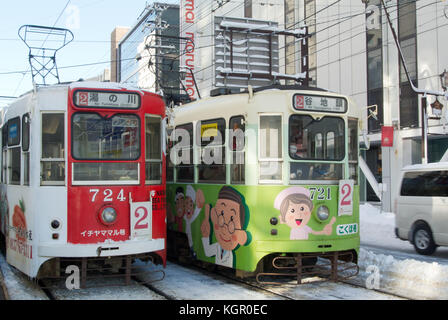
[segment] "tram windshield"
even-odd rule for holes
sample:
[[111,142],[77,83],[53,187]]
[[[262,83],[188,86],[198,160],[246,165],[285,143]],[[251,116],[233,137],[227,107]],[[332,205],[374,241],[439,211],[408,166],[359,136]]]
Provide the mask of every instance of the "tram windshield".
[[344,144],[345,134],[344,123],[343,119],[336,117],[324,117],[320,119],[314,119],[310,116],[306,115],[294,115],[290,117],[289,128],[289,153],[291,158],[295,160],[315,160],[340,161],[344,159],[345,153],[345,142]]
[[139,130],[139,121],[138,116],[118,114],[108,118],[102,118],[99,114],[91,113],[78,113],[73,116],[72,125],[72,135],[73,139],[72,150],[73,157],[79,160],[136,160],[140,155]]
[[[337,181],[343,178],[343,164],[333,162],[338,162],[343,160],[345,156],[345,132],[344,119],[337,117],[328,116],[316,119],[308,115],[291,115],[289,122],[289,155],[291,159],[290,168],[290,182],[307,180],[332,180]],[[305,160],[300,162],[294,160]]]

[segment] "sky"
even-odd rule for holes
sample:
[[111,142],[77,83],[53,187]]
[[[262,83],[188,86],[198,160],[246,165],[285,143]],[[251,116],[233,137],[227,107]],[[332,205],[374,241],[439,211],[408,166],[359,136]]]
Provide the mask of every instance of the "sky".
[[[147,5],[155,1],[139,0],[20,0],[10,1],[2,0],[0,6],[0,97],[0,108],[13,101],[3,96],[19,96],[33,88],[28,57],[29,50],[18,34],[19,28],[23,25],[37,25],[71,29],[75,39],[57,52],[56,61],[59,68],[60,81],[64,82],[93,77],[102,73],[105,68],[110,68],[110,63],[99,64],[81,67],[70,67],[81,65],[110,61],[110,34],[116,26],[133,27]],[[52,41],[43,35],[42,44],[47,40],[46,45]],[[178,0],[159,1],[157,2],[178,3]]]

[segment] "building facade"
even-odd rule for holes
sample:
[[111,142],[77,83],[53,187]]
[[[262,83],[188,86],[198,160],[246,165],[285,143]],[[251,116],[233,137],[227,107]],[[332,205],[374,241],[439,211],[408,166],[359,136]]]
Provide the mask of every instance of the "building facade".
[[118,82],[130,84],[137,86],[141,88],[163,93],[169,102],[180,94],[179,85],[179,6],[170,4],[158,3],[153,3],[145,8],[135,26],[130,29],[122,38],[119,42],[117,48],[117,57],[116,62],[117,74],[116,78]]
[[[370,142],[370,149],[363,152],[363,156],[378,182],[383,184],[382,204],[383,210],[392,211],[400,170],[403,166],[422,162],[422,96],[413,91],[405,71],[399,60],[398,50],[380,0],[240,0],[236,1],[180,0],[181,35],[191,37],[195,42],[194,52],[184,56],[181,66],[185,64],[194,70],[195,79],[202,96],[206,96],[216,85],[216,17],[246,18],[274,22],[278,27],[291,30],[306,26],[308,30],[308,47],[305,53],[301,45],[301,40],[292,38],[279,39],[278,44],[279,73],[294,75],[304,72],[302,62],[306,57],[308,64],[309,84],[351,96],[358,106],[363,109],[363,125]],[[384,0],[385,5],[399,40],[410,79],[416,88],[443,92],[440,76],[448,67],[447,43],[443,41],[448,31],[448,4],[444,1],[418,0]],[[448,146],[448,115],[446,111],[448,103],[444,97],[436,98],[443,106],[440,118],[435,116],[430,105],[435,103],[436,97],[428,94],[427,101],[429,118],[427,140],[428,162],[435,162],[440,160]],[[382,147],[381,141],[383,127],[393,127],[393,147]],[[364,181],[361,198],[368,201],[377,201],[378,199],[370,186]],[[295,82],[286,79],[286,83]]]

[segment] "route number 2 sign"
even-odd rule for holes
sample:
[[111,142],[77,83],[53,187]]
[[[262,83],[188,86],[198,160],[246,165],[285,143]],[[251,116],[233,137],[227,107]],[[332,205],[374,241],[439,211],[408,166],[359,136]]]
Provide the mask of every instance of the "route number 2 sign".
[[339,185],[339,197],[338,212],[338,216],[347,215],[352,215],[353,213],[353,200],[354,184],[354,180],[340,180]]
[[140,238],[152,238],[152,198],[153,194],[150,195],[150,201],[144,202],[130,202],[131,218],[131,239]]

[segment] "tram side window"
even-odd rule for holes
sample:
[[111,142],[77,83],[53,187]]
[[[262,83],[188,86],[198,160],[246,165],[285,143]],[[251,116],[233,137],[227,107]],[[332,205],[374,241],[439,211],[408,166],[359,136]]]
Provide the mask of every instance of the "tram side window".
[[2,183],[7,183],[7,145],[8,133],[8,129],[7,122],[2,128],[2,178]]
[[64,133],[64,113],[42,113],[42,147],[41,170],[41,185],[65,185],[65,156]]
[[230,130],[230,134],[229,145],[231,152],[231,183],[234,184],[243,183],[244,185],[245,179],[245,135],[244,137],[245,129],[245,122],[243,116],[231,117],[229,126]]
[[156,184],[161,183],[162,163],[162,143],[161,136],[162,128],[161,117],[157,116],[146,116],[145,133],[146,167],[146,184]]
[[9,184],[16,185],[20,185],[21,165],[21,158],[20,135],[20,117],[19,117],[8,120],[8,147],[12,147],[8,149],[9,157],[8,162],[9,180]]
[[277,182],[282,180],[282,115],[260,115],[259,138],[259,150],[260,182]]
[[226,183],[225,145],[225,134],[226,124],[223,118],[218,119],[206,120],[197,123],[197,130],[198,144],[200,147],[201,160],[198,169],[199,174],[198,181],[205,183]]
[[174,182],[174,165],[173,160],[171,157],[171,151],[173,146],[173,142],[171,138],[171,135],[173,131],[173,129],[168,129],[167,132],[167,141],[166,160],[166,181],[170,182]]
[[22,118],[22,150],[24,167],[23,170],[24,181],[24,185],[29,185],[30,180],[30,159],[29,155],[30,155],[29,149],[30,143],[30,116],[27,112]]
[[175,141],[174,145],[176,152],[176,173],[177,181],[182,182],[193,182],[194,180],[193,148],[193,124],[191,123],[180,125],[175,128]]
[[358,139],[358,119],[353,118],[348,120],[348,130],[349,148],[348,152],[349,166],[349,178],[357,182],[358,178],[358,144],[359,146]]

